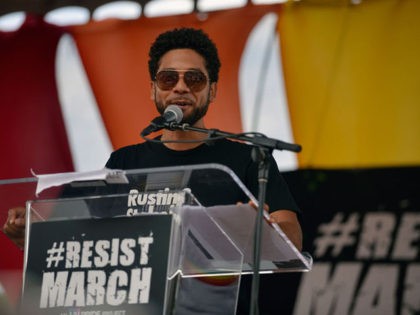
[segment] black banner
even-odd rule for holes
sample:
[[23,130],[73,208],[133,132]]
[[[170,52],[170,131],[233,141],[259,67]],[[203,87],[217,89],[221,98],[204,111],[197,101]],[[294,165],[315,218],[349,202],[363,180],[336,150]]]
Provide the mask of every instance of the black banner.
[[304,250],[309,252],[314,258],[314,266],[311,272],[300,274],[282,274],[261,276],[260,314],[267,315],[289,314],[296,315],[420,315],[420,167],[414,167],[347,170],[303,170],[284,174],[297,201],[303,212],[302,223],[304,238]]

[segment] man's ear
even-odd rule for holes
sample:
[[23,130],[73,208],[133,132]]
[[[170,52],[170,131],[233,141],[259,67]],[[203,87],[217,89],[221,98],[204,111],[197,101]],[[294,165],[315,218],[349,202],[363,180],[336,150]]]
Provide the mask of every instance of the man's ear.
[[155,101],[156,87],[153,81],[151,81],[150,84],[150,97],[153,102]]
[[217,84],[218,83],[214,82],[210,84],[209,98],[210,102],[213,102],[216,97],[217,89]]

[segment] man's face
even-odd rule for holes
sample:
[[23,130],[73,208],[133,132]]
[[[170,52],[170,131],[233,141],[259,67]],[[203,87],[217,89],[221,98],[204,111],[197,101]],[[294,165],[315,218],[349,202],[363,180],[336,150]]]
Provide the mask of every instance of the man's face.
[[[168,80],[165,82],[174,82],[174,84],[166,86],[160,86],[155,80],[151,84],[151,98],[154,102],[160,114],[163,114],[165,109],[170,105],[178,105],[183,112],[183,118],[182,122],[198,126],[203,126],[203,118],[207,111],[210,102],[214,100],[216,93],[216,83],[209,84],[208,75],[203,57],[193,50],[189,49],[175,49],[169,51],[165,54],[161,58],[157,73],[164,71],[170,70],[172,74],[177,74],[171,71],[177,72],[179,80]],[[205,85],[194,86],[190,84],[191,73],[196,80],[202,79],[202,73],[205,77]],[[194,71],[187,74],[188,69]],[[196,74],[195,70],[201,72]]]

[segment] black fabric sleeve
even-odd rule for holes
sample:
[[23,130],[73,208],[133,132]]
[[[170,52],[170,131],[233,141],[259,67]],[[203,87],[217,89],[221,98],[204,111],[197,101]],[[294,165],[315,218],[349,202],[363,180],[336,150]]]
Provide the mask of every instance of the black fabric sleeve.
[[[273,157],[270,157],[270,165],[269,176],[267,185],[266,198],[265,202],[269,207],[269,213],[273,212],[277,210],[290,210],[300,214],[300,210],[295,201],[290,191],[286,182],[278,169],[276,162]],[[255,163],[250,163],[247,174],[246,181],[247,186],[257,199],[258,197],[258,165]]]

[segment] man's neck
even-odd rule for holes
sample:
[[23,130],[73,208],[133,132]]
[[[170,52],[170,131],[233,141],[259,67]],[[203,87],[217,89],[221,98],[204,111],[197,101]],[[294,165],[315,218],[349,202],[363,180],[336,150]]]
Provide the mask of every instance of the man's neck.
[[[185,131],[179,130],[173,131],[165,129],[162,134],[161,140],[166,141],[171,140],[169,141],[180,140],[203,140],[207,138],[207,135],[204,133],[192,131]],[[192,149],[202,144],[202,142],[196,142],[192,143],[164,143],[164,145],[170,149],[180,151]]]

